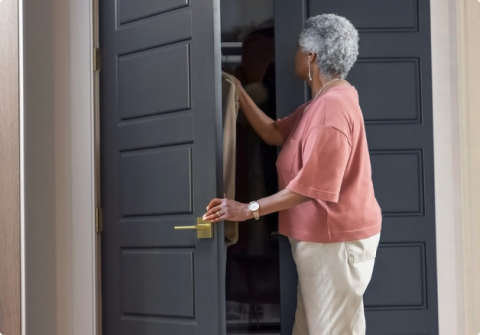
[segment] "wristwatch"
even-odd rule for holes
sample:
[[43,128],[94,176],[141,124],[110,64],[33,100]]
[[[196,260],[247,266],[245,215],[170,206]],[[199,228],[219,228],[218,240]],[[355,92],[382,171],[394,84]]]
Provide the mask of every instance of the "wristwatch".
[[258,202],[254,201],[251,201],[248,206],[248,209],[252,212],[255,219],[258,220],[259,220],[260,216],[259,215],[259,206]]

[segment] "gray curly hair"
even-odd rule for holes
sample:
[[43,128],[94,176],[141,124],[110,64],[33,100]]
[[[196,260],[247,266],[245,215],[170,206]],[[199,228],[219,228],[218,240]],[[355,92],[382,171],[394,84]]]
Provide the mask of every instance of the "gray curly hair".
[[345,78],[357,59],[359,52],[359,37],[357,31],[350,21],[343,17],[333,14],[323,14],[309,18],[305,23],[305,26],[300,35],[299,40],[299,46],[303,52],[308,52],[317,54],[317,61],[322,75],[329,79],[338,75]]

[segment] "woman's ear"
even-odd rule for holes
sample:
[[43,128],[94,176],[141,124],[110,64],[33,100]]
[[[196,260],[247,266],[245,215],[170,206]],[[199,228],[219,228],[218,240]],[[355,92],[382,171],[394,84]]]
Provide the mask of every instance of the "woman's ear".
[[311,63],[315,63],[316,60],[316,56],[318,56],[314,53],[309,53],[308,56],[308,61]]

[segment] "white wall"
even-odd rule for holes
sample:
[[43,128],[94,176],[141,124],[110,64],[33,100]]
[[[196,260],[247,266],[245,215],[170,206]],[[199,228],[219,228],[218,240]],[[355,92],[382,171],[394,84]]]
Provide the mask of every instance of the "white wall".
[[[91,61],[92,33],[91,3],[87,0],[24,0],[24,87],[25,105],[24,109],[25,209],[25,309],[26,335],[84,335],[95,334],[95,307],[94,236],[93,131],[93,103]],[[460,114],[459,107],[457,9],[455,0],[431,0],[432,14],[432,44],[436,199],[438,276],[440,335],[466,335],[464,316],[465,298],[463,280],[463,235],[458,227],[462,226],[460,153]]]
[[25,335],[78,335],[94,334],[95,312],[94,295],[94,204],[93,191],[92,70],[91,57],[92,43],[91,0],[23,0],[24,92],[24,169],[25,281]]
[[456,0],[431,0],[431,9],[433,86],[434,140],[435,179],[437,249],[439,321],[441,335],[466,334],[462,316],[464,312],[464,291],[462,277],[463,273],[462,248],[462,216],[461,205],[460,143],[459,126],[460,120],[458,70],[458,29]]

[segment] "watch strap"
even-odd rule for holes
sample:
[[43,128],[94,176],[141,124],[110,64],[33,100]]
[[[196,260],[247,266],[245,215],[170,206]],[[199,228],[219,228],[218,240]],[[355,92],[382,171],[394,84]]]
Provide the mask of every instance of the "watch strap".
[[249,209],[252,203],[256,203],[258,207],[257,206],[257,210],[253,211],[255,210],[249,210],[252,212],[253,216],[256,219],[254,220],[259,220],[260,217],[259,212],[259,206],[258,202],[254,201],[251,201],[249,205]]

